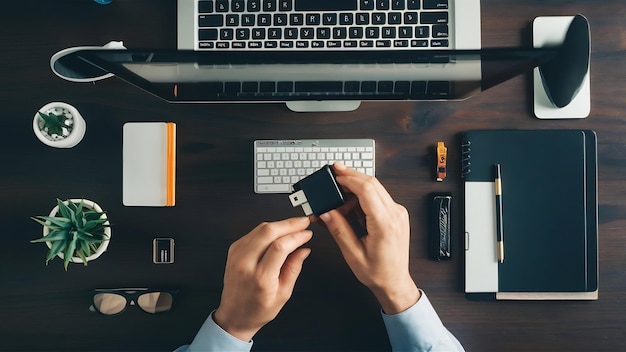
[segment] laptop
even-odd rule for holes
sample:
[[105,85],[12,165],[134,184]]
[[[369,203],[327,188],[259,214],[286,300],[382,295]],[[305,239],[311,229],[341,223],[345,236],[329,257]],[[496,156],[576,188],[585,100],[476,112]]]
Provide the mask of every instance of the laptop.
[[347,51],[440,49],[448,50],[481,49],[480,0],[177,0],[178,50],[217,51]]

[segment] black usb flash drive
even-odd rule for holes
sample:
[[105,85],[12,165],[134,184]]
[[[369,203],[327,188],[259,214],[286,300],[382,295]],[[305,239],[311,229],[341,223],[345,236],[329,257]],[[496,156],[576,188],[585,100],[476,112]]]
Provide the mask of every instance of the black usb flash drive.
[[332,168],[328,165],[325,166],[308,176],[293,185],[294,193],[290,194],[289,198],[293,207],[301,206],[307,216],[313,214],[318,216],[328,211],[336,208],[345,203],[345,195],[338,183],[337,184]]

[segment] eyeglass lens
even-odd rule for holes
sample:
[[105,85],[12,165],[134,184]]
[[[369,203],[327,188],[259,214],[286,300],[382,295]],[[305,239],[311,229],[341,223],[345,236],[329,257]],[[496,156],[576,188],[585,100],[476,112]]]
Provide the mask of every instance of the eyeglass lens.
[[[162,292],[152,292],[140,295],[137,299],[137,305],[143,310],[149,313],[158,313],[170,310],[172,306],[173,298],[171,294]],[[113,315],[121,313],[125,308],[127,304],[127,299],[121,295],[113,293],[99,293],[94,296],[94,304],[96,309],[103,314],[108,315]]]

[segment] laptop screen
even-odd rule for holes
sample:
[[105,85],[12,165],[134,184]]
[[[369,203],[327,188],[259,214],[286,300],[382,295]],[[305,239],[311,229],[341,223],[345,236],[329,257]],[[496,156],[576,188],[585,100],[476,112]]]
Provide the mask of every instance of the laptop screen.
[[[169,102],[268,102],[354,100],[455,100],[464,99],[485,89],[485,82],[503,77],[507,79],[537,64],[524,56],[520,65],[513,65],[516,61],[508,54],[496,54],[478,50],[462,51],[428,50],[393,52],[256,52],[252,54],[225,52],[119,50],[96,50],[86,49],[74,52],[59,59],[55,64],[57,71],[63,71],[70,75],[87,77],[101,75],[107,72]],[[507,73],[514,67],[521,68],[513,74]]]

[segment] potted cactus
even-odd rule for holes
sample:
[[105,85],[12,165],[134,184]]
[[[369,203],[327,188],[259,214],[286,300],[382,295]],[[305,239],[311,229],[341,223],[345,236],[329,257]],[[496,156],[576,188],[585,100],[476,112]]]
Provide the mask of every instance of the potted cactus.
[[42,107],[35,115],[33,121],[33,129],[38,139],[46,145],[59,148],[71,148],[80,142],[84,136],[86,129],[86,123],[76,108],[66,103],[60,102],[52,102]]
[[63,260],[66,271],[70,262],[87,264],[88,261],[98,258],[107,248],[110,241],[111,233],[110,225],[106,214],[99,205],[92,201],[84,199],[69,199],[64,202],[57,198],[57,203],[48,216],[36,216],[32,219],[43,226],[43,237],[30,242],[32,243],[45,242],[49,249],[46,259],[46,264],[57,256]]

